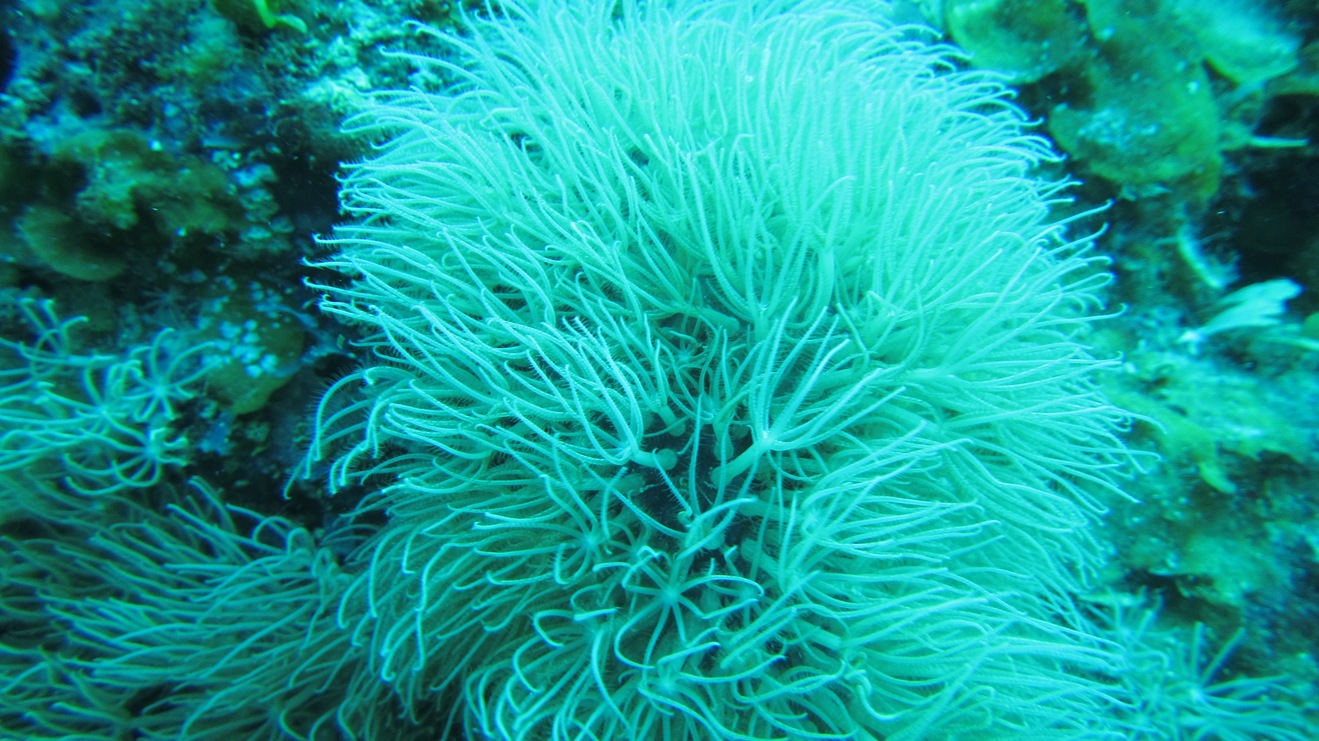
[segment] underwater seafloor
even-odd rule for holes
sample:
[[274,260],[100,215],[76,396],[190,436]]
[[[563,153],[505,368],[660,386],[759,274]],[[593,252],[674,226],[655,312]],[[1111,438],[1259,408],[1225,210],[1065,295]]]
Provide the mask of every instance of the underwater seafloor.
[[[1112,701],[1113,727],[985,709],[975,689],[952,691],[954,670],[921,671],[902,692],[883,694],[891,715],[851,725],[844,701],[816,702],[817,683],[777,677],[796,699],[744,727],[689,697],[641,712],[653,687],[566,711],[448,678],[378,656],[403,642],[349,616],[355,568],[363,541],[386,553],[388,521],[436,512],[370,504],[414,456],[463,452],[396,453],[397,441],[367,439],[370,456],[394,460],[363,473],[307,451],[333,448],[368,422],[334,426],[363,407],[326,390],[393,382],[388,361],[377,364],[381,335],[317,307],[326,290],[368,302],[393,293],[354,292],[333,269],[335,225],[367,218],[340,208],[341,163],[371,158],[381,137],[340,129],[378,90],[442,89],[447,75],[400,51],[443,59],[452,49],[423,27],[462,29],[462,9],[447,0],[83,0],[3,0],[0,12],[0,737],[17,739],[441,737],[590,738],[641,732],[703,738],[843,737],[994,738],[1064,738],[1307,739],[1319,737],[1319,3],[1302,0],[937,0],[893,3],[897,21],[930,24],[966,53],[958,68],[993,70],[1016,89],[1016,103],[1065,158],[1037,163],[1040,178],[1071,179],[1071,235],[1098,232],[1091,254],[1107,256],[1104,319],[1085,323],[1084,344],[1119,363],[1094,377],[1103,396],[1125,412],[1129,470],[1084,535],[1094,550],[1076,583],[1030,593],[1089,626],[1127,662],[1083,671],[1144,677]],[[457,637],[463,674],[492,643]],[[770,647],[771,660],[803,668],[825,660]],[[709,575],[702,589],[731,591],[750,577]],[[654,512],[634,515],[662,531],[678,524]],[[370,611],[406,611],[371,590]],[[535,610],[531,597],[498,604],[513,613]],[[486,573],[484,586],[513,584],[519,575]],[[671,609],[686,596],[642,590]],[[631,462],[663,469],[655,454],[638,452]],[[732,614],[688,601],[689,615]],[[679,559],[647,545],[655,564]],[[577,573],[613,574],[612,561]],[[805,606],[781,619],[814,620]],[[711,704],[725,696],[694,682]],[[512,629],[481,622],[477,634]],[[911,720],[925,712],[953,721]]]

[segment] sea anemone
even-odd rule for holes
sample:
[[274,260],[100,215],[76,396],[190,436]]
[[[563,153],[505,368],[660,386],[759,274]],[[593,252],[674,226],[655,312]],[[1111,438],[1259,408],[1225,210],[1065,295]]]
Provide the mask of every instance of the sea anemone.
[[327,459],[333,487],[367,486],[361,510],[386,513],[366,570],[350,587],[339,616],[415,721],[448,711],[476,738],[943,738],[975,729],[987,738],[1100,736],[1095,719],[1110,709],[1115,651],[1091,633],[1072,601],[1099,557],[1088,530],[1128,455],[1117,436],[1127,417],[1097,394],[1093,376],[1106,365],[1082,344],[1107,278],[1087,236],[1071,237],[1056,213],[1067,185],[1038,175],[1055,157],[992,74],[963,70],[956,53],[858,3],[608,2],[504,3],[471,18],[462,36],[426,29],[454,53],[414,61],[433,90],[382,92],[346,129],[379,142],[372,157],[347,169],[341,196],[350,220],[323,241],[337,253],[317,263],[350,279],[323,282],[323,309],[363,327],[368,361],[333,387],[319,411],[308,471]]

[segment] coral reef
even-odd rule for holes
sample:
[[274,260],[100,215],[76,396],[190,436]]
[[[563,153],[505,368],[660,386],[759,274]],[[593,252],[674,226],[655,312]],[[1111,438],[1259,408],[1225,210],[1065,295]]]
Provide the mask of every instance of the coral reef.
[[0,736],[20,738],[319,739],[669,737],[1313,739],[1319,694],[1319,221],[1315,219],[1319,8],[1310,0],[734,0],[435,2],[431,0],[13,0],[0,8]]

